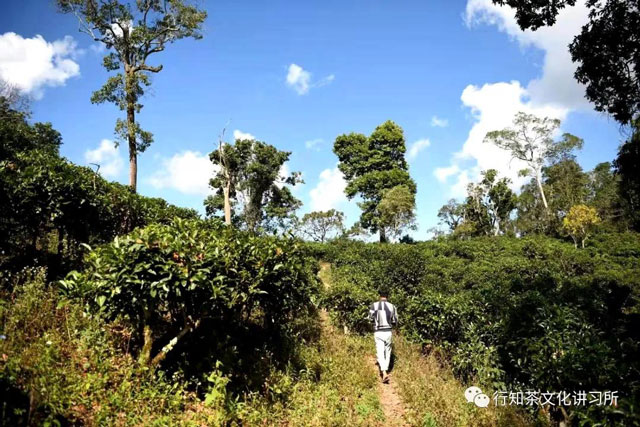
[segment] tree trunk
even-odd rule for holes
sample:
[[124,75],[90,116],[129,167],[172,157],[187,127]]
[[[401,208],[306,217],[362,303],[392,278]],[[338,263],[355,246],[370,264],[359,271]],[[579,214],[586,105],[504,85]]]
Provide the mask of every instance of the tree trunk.
[[541,173],[540,171],[536,171],[536,180],[541,197],[546,211],[548,211],[548,205],[542,185],[542,178]]
[[227,176],[225,186],[223,190],[224,198],[224,208],[225,222],[227,225],[231,225],[231,215],[230,192],[230,181],[228,177]]
[[130,171],[129,178],[130,186],[134,192],[137,192],[137,149],[136,138],[135,115],[135,97],[133,83],[133,77],[130,72],[126,72],[126,85],[125,85],[127,104],[127,134],[129,150],[129,157]]
[[386,234],[386,230],[384,228],[380,228],[380,232],[379,230],[380,236],[380,240],[379,238],[380,243],[387,243],[388,241]]
[[143,331],[143,347],[140,354],[139,359],[139,363],[143,365],[147,365],[151,358],[151,352],[153,344],[153,334],[151,328],[147,325],[145,325]]
[[160,352],[150,360],[149,364],[153,367],[155,367],[161,363],[166,357],[167,353],[169,353],[182,338],[189,332],[195,329],[199,326],[200,322],[199,320],[192,324],[185,325],[183,329],[166,345],[162,348]]
[[[228,163],[225,159],[224,150],[224,142],[221,136],[219,143],[219,151],[218,149],[220,166],[222,169],[225,177],[225,181],[223,189],[224,205],[225,224],[231,226],[231,206],[230,201],[231,179],[231,174],[228,168]],[[224,129],[222,134],[224,136]]]

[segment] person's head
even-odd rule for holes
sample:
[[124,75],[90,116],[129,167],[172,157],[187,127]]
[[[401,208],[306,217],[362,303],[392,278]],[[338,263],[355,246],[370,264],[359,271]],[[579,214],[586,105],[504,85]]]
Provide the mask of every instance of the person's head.
[[386,299],[388,296],[388,290],[385,288],[380,288],[378,292],[379,294],[380,299]]

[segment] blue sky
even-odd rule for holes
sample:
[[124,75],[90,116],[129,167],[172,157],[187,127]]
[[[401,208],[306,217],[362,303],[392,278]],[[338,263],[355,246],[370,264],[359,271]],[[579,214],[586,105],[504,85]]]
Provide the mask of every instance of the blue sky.
[[[154,133],[155,142],[139,159],[139,193],[201,210],[211,169],[207,157],[227,121],[229,137],[237,130],[292,153],[287,170],[302,172],[305,184],[293,191],[305,204],[301,211],[334,208],[346,211],[349,223],[356,221],[360,210],[342,194],[344,183],[336,168],[337,160],[331,149],[335,136],[354,131],[369,135],[377,125],[389,119],[404,127],[411,175],[418,184],[417,207],[419,229],[413,235],[420,239],[427,237],[427,230],[437,224],[437,210],[451,197],[462,197],[467,183],[475,180],[481,170],[493,167],[514,180],[514,188],[519,188],[518,166],[496,148],[480,142],[487,131],[508,127],[514,113],[521,110],[563,119],[562,129],[584,138],[586,144],[577,157],[585,170],[613,158],[623,137],[614,121],[592,110],[572,76],[574,70],[566,46],[587,18],[583,5],[563,11],[556,25],[533,33],[519,31],[510,9],[494,7],[489,0],[447,1],[402,1],[242,2],[228,0],[200,2],[208,13],[203,40],[181,40],[148,61],[165,67],[154,79],[139,119],[142,127]],[[128,174],[125,148],[113,149],[113,126],[120,113],[114,105],[92,105],[88,98],[109,76],[100,63],[104,54],[85,34],[79,33],[76,18],[56,13],[53,2],[26,0],[2,3],[0,17],[0,76],[33,96],[34,121],[50,121],[63,135],[62,155],[79,164],[99,163],[106,178],[126,183]]]

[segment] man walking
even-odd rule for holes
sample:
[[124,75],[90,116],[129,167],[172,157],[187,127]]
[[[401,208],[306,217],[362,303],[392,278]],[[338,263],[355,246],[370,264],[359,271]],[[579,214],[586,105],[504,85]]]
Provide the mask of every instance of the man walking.
[[374,334],[378,364],[382,374],[382,379],[383,383],[388,383],[389,379],[388,372],[391,356],[392,334],[392,327],[396,325],[398,321],[396,307],[387,301],[388,292],[382,288],[379,293],[379,301],[371,304],[369,317],[373,324]]

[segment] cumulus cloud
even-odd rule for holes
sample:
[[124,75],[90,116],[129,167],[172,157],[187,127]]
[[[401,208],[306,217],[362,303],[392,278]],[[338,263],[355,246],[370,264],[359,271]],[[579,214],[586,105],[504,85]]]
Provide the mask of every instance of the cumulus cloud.
[[408,158],[410,161],[415,159],[419,153],[425,149],[430,146],[431,143],[430,143],[429,139],[420,139],[411,144],[408,154]]
[[308,93],[311,88],[324,86],[331,83],[335,77],[333,74],[325,77],[318,81],[314,82],[311,81],[311,73],[305,70],[300,66],[292,62],[289,66],[286,78],[287,85],[297,92],[300,95],[304,95]]
[[431,126],[434,127],[447,127],[448,125],[449,124],[447,119],[443,119],[439,118],[436,116],[432,116],[431,121]]
[[32,38],[25,38],[13,32],[8,32],[0,35],[0,78],[13,85],[24,93],[32,96],[37,99],[42,97],[44,86],[62,86],[69,78],[80,75],[79,66],[74,60],[81,51],[77,48],[77,44],[72,37],[67,36],[62,39],[51,42],[46,41],[42,36],[38,35]]
[[544,58],[540,76],[524,84],[518,81],[490,83],[480,86],[470,85],[465,88],[461,96],[462,105],[469,108],[473,119],[473,125],[461,150],[453,154],[450,165],[436,169],[434,173],[439,182],[451,184],[452,197],[465,197],[467,184],[478,180],[481,171],[493,168],[512,180],[512,189],[519,189],[529,178],[518,177],[518,172],[527,166],[523,162],[513,159],[509,153],[491,144],[483,142],[487,132],[511,127],[515,113],[522,111],[542,117],[552,117],[564,120],[569,113],[589,106],[584,97],[584,87],[575,81],[573,75],[576,67],[571,60],[568,45],[588,18],[588,10],[582,2],[561,11],[554,26],[541,28],[536,31],[522,31],[517,24],[514,10],[508,7],[497,6],[490,0],[468,0],[465,15],[466,24],[470,27],[482,24],[493,25],[517,42],[522,49],[533,48],[542,50]]
[[256,139],[253,134],[243,132],[239,130],[235,129],[237,130],[234,130],[233,135],[235,140],[254,140]]
[[99,173],[106,178],[114,178],[118,176],[123,169],[124,161],[119,149],[112,140],[106,139],[102,139],[97,149],[91,150],[87,150],[84,155],[85,162],[99,165]]
[[522,48],[532,47],[542,50],[544,54],[544,60],[541,77],[529,81],[526,89],[533,105],[554,105],[555,107],[576,109],[588,107],[588,103],[584,97],[584,86],[578,83],[573,77],[577,65],[572,62],[568,47],[575,35],[579,33],[583,25],[587,23],[589,9],[585,6],[583,1],[578,1],[576,6],[562,9],[555,24],[550,27],[542,27],[535,31],[527,30],[522,32],[517,23],[515,17],[515,12],[511,7],[494,5],[491,0],[468,0],[465,15],[465,21],[469,27],[481,24],[495,25],[498,29],[517,41]]
[[310,206],[312,211],[325,211],[331,209],[335,209],[347,201],[344,191],[346,187],[346,182],[342,173],[337,167],[330,169],[325,169],[320,173],[319,180],[315,188],[310,191]]
[[161,166],[158,171],[149,179],[150,184],[159,189],[173,189],[185,194],[200,195],[205,196],[212,192],[208,185],[210,180],[217,170],[210,160],[208,155],[188,150],[174,155],[170,158],[160,159]]

